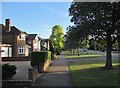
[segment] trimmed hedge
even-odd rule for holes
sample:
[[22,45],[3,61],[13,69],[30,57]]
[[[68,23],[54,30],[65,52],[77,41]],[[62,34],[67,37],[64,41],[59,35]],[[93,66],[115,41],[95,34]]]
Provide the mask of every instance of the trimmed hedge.
[[49,51],[42,51],[40,52],[32,52],[31,55],[31,66],[37,66],[41,64],[39,63],[43,63],[47,61],[45,60],[51,59],[51,52]]
[[17,70],[16,66],[7,64],[3,64],[2,67],[2,79],[5,80],[3,79],[8,79],[12,77],[16,74],[16,68]]

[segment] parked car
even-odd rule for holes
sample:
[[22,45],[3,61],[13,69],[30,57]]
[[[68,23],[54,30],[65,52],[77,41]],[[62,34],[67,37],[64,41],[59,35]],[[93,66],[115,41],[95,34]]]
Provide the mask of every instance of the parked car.
[[112,48],[112,51],[117,51],[119,49],[115,48]]
[[87,52],[88,50],[89,49],[85,48],[84,47],[83,52]]

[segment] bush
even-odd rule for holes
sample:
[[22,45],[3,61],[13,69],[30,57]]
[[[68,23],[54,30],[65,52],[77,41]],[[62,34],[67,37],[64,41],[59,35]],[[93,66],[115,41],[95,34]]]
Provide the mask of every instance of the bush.
[[5,65],[2,65],[2,79],[7,79],[13,77],[16,73],[16,68],[17,70],[16,66],[7,64],[3,64]]
[[40,63],[44,63],[46,60],[51,59],[51,52],[49,51],[43,51],[41,52],[32,52],[31,55],[31,64],[32,66],[36,66],[40,64]]

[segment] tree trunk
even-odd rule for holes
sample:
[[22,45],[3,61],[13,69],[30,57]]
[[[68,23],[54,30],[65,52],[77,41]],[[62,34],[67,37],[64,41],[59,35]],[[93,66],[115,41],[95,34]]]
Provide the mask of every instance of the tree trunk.
[[111,34],[108,30],[107,32],[107,54],[106,52],[107,56],[106,54],[106,60],[105,69],[112,69],[112,57],[111,53],[112,49],[112,41]]
[[77,53],[79,57],[79,48],[77,46]]
[[120,31],[118,31],[118,50],[120,53]]
[[78,57],[80,55],[79,52],[79,43],[77,41],[77,51]]
[[74,48],[73,50],[73,54],[75,54]]

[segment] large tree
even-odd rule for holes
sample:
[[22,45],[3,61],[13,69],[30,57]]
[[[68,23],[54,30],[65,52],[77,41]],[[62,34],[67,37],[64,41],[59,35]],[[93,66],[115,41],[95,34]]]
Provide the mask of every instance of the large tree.
[[[107,49],[106,61],[105,68],[107,69],[111,69],[112,67],[112,57],[111,53],[113,40],[112,42],[112,35],[116,34],[115,33],[119,34],[120,22],[120,1],[119,3],[117,2],[112,2],[114,3],[108,2],[93,2],[95,3],[91,2],[72,2],[71,7],[70,5],[69,12],[70,16],[72,16],[71,22],[73,22],[80,31],[81,29],[81,32],[86,32],[86,35],[93,35],[97,37],[98,38],[105,38],[106,36],[107,40],[107,45],[106,49]],[[83,31],[84,30],[86,31]]]
[[63,39],[64,35],[64,34],[61,26],[59,25],[55,25],[52,29],[52,33],[50,37],[51,42],[53,45],[57,53],[59,54],[60,52],[63,48],[63,43],[64,37]]

